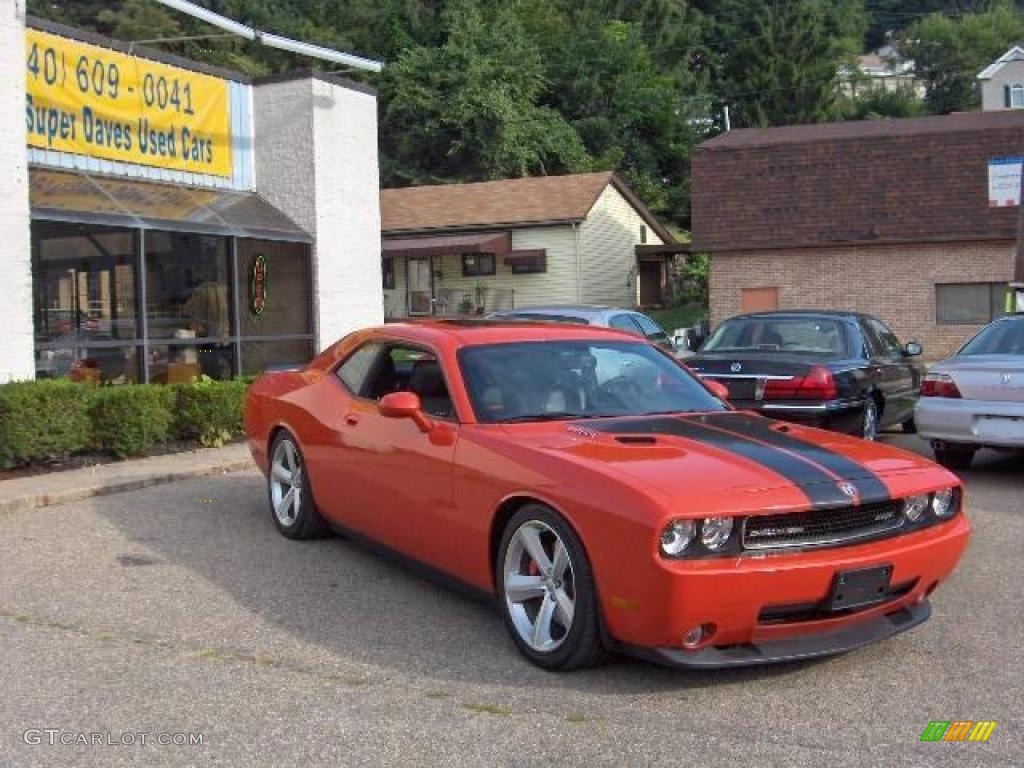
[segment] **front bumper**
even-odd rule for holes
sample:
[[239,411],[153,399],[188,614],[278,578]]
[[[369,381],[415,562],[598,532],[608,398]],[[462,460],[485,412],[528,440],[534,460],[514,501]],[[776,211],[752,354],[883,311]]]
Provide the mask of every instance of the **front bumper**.
[[920,436],[926,439],[954,443],[1001,447],[1024,447],[1024,403],[985,401],[962,399],[928,397],[920,399],[915,410],[915,422]]
[[[928,619],[927,596],[953,572],[969,540],[970,524],[962,509],[952,520],[909,533],[847,546],[697,560],[655,560],[654,575],[637,579],[629,593],[607,595],[602,607],[610,633],[628,652],[673,665],[706,667],[754,664],[841,653],[910,628]],[[864,607],[835,611],[826,610],[837,573],[891,565],[889,589],[881,601]],[[690,630],[702,625],[714,625],[714,632],[702,647],[684,649],[682,640]]]
[[883,640],[921,624],[931,616],[930,602],[924,600],[862,622],[842,626],[816,634],[719,647],[712,646],[692,651],[670,648],[629,648],[629,652],[641,658],[667,666],[690,668],[721,668],[803,660],[847,652]]

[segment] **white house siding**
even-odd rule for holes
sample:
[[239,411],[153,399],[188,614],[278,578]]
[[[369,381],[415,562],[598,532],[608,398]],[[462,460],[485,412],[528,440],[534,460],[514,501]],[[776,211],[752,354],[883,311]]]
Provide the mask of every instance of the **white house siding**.
[[639,288],[635,270],[636,264],[635,246],[641,242],[641,227],[646,227],[646,244],[662,244],[663,242],[620,192],[610,184],[604,190],[581,226],[583,290],[581,299],[583,303],[630,307],[637,305]]
[[[470,300],[475,301],[475,290],[478,284],[488,287],[486,306],[489,310],[493,305],[495,290],[513,289],[515,307],[543,304],[571,304],[577,302],[576,281],[576,229],[566,225],[511,230],[512,250],[546,249],[547,272],[514,275],[501,256],[496,259],[496,274],[492,276],[463,277],[461,255],[457,254],[433,257],[433,269],[442,273],[440,280],[435,276],[435,296],[440,298],[443,291],[453,291],[455,296],[460,297],[463,292],[468,293]],[[384,290],[384,308],[390,317],[402,317],[407,314],[405,257],[395,258],[395,290]],[[447,314],[454,314],[458,309],[459,297],[454,306],[447,308]]]
[[991,78],[980,81],[982,93],[982,111],[996,111],[1006,109],[1004,86],[1024,85],[1024,61],[1019,60],[1009,62],[1002,66]]
[[4,326],[0,338],[0,383],[13,380],[33,378],[35,371],[33,346],[32,287],[28,193],[28,171],[23,140],[16,139],[25,135],[24,111],[22,107],[25,103],[24,44],[24,2],[4,3],[0,9],[0,96],[3,106],[0,110],[0,134],[7,138],[0,145],[0,166],[3,170],[3,183],[0,187],[0,240],[3,244],[2,262],[4,279]]

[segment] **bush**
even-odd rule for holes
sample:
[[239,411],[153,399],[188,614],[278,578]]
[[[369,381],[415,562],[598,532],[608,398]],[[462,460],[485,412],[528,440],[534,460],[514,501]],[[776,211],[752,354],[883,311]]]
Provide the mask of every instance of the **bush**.
[[154,445],[169,440],[173,435],[175,393],[173,388],[162,385],[137,384],[106,387],[93,390],[88,414],[93,426],[93,435],[96,446],[121,457],[144,453]]
[[226,381],[215,381],[203,376],[197,383],[176,387],[176,426],[179,437],[199,439],[200,444],[208,447],[221,446],[242,432],[244,403],[249,382],[242,379]]
[[0,385],[0,465],[4,466],[65,456],[88,447],[91,433],[88,406],[93,393],[91,388],[65,381],[44,381],[17,382]]

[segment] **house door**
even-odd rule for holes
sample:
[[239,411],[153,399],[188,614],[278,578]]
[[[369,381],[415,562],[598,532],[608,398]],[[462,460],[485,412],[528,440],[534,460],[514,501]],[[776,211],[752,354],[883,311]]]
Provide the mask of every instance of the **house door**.
[[638,261],[639,292],[639,305],[643,307],[650,307],[662,304],[662,263],[657,261]]
[[410,315],[415,316],[432,315],[434,310],[433,279],[431,257],[409,257],[407,265],[408,305]]

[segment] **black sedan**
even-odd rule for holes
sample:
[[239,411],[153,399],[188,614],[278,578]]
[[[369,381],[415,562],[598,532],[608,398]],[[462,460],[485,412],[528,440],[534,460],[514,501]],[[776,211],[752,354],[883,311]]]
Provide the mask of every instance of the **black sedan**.
[[902,424],[905,431],[913,431],[913,414],[925,368],[913,359],[922,353],[921,345],[913,342],[903,345],[889,327],[873,316],[856,313],[816,311],[778,311],[740,315],[725,321],[687,363],[704,379],[715,380],[728,387],[730,400],[736,408],[758,411],[773,418],[797,421],[874,440],[880,429]]

